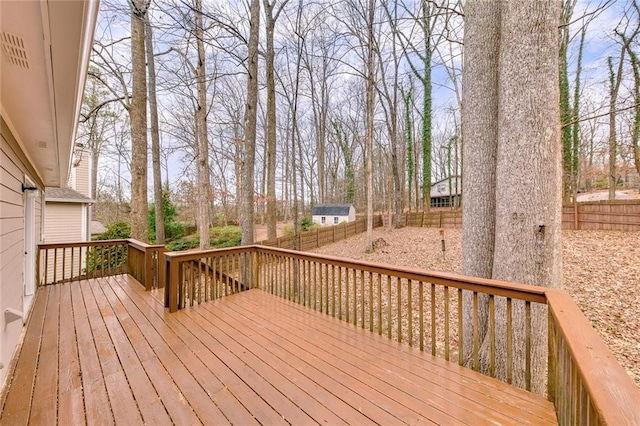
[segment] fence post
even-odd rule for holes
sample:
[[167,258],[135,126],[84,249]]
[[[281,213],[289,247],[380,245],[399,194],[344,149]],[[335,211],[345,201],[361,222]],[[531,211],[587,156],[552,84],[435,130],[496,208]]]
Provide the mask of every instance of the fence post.
[[580,227],[578,213],[579,215],[578,205],[576,200],[574,200],[574,228],[575,230],[579,230]]

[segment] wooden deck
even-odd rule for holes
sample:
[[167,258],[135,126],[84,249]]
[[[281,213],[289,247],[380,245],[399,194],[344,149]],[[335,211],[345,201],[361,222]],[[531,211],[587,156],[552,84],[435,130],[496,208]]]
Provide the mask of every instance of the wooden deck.
[[418,351],[256,289],[171,314],[164,310],[159,293],[146,291],[130,276],[123,275],[40,288],[15,371],[0,418],[0,424],[152,424],[156,426],[167,424],[390,424],[557,424],[553,405],[547,400]]

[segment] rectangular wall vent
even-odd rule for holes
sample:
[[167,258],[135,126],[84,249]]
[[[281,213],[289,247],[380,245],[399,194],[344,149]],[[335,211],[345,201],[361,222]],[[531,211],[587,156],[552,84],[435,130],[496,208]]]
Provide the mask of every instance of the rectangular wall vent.
[[9,63],[22,68],[29,69],[29,65],[27,57],[27,53],[23,39],[15,35],[4,32],[0,32],[0,42],[2,45],[2,50],[5,57]]

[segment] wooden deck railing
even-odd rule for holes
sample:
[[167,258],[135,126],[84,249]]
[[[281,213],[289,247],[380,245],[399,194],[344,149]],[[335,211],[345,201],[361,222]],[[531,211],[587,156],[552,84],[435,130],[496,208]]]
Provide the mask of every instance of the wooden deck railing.
[[[640,392],[568,294],[561,290],[437,273],[261,246],[247,246],[238,248],[184,253],[170,253],[166,255],[167,276],[166,303],[171,312],[245,289],[258,288],[340,319],[353,325],[388,337],[526,389],[540,379],[547,383],[546,394],[554,402],[560,424],[640,424]],[[533,348],[541,344],[549,349],[542,369],[536,368]],[[488,324],[481,324],[481,305],[488,310]],[[480,340],[481,327],[486,327],[488,339]],[[541,329],[536,319],[545,319],[547,324]],[[464,334],[473,338],[462,340]]]
[[131,239],[118,240],[41,244],[38,247],[38,258],[36,263],[38,286],[127,273],[133,276],[149,290],[153,288],[160,288],[165,284],[164,269],[160,267],[162,263],[162,254],[167,250],[161,245],[150,245]]
[[165,306],[170,308],[171,312],[190,306],[212,300],[247,289],[252,288],[252,265],[256,264],[251,260],[255,249],[251,247],[234,247],[234,248],[203,251],[183,252],[169,252],[165,253],[166,269],[166,276],[169,283],[165,291]]

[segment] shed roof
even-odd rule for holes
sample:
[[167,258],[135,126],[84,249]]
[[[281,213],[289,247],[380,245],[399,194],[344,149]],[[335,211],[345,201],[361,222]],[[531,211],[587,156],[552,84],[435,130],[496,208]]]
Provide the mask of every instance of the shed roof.
[[94,200],[72,189],[68,188],[45,187],[45,201],[54,202],[77,203],[85,204],[94,203]]
[[312,209],[312,215],[338,216],[348,216],[350,209],[353,205],[351,204],[316,204]]

